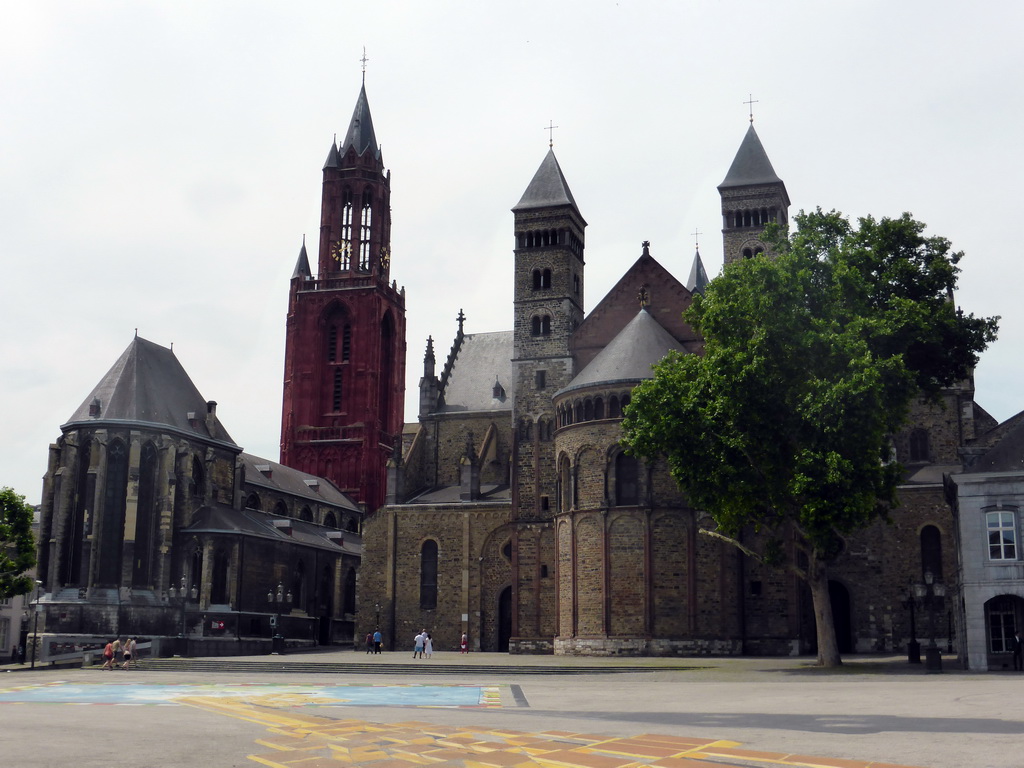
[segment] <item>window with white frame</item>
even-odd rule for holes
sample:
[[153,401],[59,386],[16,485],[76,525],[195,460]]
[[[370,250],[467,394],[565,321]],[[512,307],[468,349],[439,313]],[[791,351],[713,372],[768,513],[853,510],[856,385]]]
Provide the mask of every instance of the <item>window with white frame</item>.
[[2,618],[0,621],[0,652],[6,654],[7,650],[10,646],[10,642],[9,638],[10,632],[10,619],[6,618]]
[[1017,545],[1016,514],[1011,511],[999,511],[997,512],[987,512],[986,517],[990,560],[1017,560]]

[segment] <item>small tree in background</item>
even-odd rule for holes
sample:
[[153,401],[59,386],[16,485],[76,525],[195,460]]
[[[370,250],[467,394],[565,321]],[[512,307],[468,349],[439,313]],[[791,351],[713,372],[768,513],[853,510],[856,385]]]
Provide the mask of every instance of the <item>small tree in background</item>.
[[[829,596],[827,565],[841,550],[843,538],[888,515],[902,470],[892,459],[892,437],[904,424],[910,402],[968,377],[982,350],[995,339],[998,318],[979,318],[957,311],[952,301],[961,253],[951,253],[947,239],[923,236],[925,226],[906,214],[896,219],[861,218],[856,229],[840,213],[818,211],[796,216],[797,232],[788,238],[775,227],[766,234],[777,257],[758,257],[731,264],[694,301],[684,318],[705,338],[704,355],[672,354],[655,367],[655,376],[635,389],[623,423],[625,445],[635,454],[650,459],[666,456],[673,476],[694,507],[710,513],[718,530],[701,532],[725,540],[765,564],[786,568],[808,583],[817,626],[818,665],[840,665]],[[741,543],[738,537],[744,528],[759,534]]]
[[34,511],[32,506],[25,502],[25,497],[16,493],[10,487],[2,487],[0,491],[0,599],[30,593],[34,585],[33,579],[23,574],[36,564],[35,541],[31,529]]

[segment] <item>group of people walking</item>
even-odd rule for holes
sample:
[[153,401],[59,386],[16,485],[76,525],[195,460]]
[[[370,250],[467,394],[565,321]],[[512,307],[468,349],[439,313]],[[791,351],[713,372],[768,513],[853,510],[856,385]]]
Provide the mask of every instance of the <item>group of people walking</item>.
[[137,649],[137,641],[135,637],[125,638],[126,639],[115,638],[105,645],[103,653],[104,660],[103,669],[112,670],[119,664],[123,670],[138,666]]
[[367,654],[380,654],[382,651],[382,634],[378,628],[372,633],[367,633],[365,640]]
[[433,650],[432,636],[424,629],[414,637],[414,647],[413,658],[431,658]]
[[[413,658],[432,658],[433,644],[432,635],[424,629],[414,637]],[[382,635],[379,628],[372,633],[366,633],[365,641],[366,654],[380,654],[382,650]],[[460,643],[460,653],[468,653],[468,639],[466,633],[462,633]]]

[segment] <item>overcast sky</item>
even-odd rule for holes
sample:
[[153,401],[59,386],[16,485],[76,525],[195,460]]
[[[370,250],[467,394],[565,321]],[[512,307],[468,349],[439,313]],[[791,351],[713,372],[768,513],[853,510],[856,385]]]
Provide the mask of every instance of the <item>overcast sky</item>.
[[468,333],[511,328],[512,213],[547,150],[549,120],[555,123],[554,150],[587,222],[587,310],[594,306],[650,240],[654,257],[685,281],[699,230],[700,252],[712,277],[723,264],[718,186],[747,130],[747,94],[753,94],[755,127],[797,210],[819,206],[857,216],[911,213],[966,252],[957,300],[966,312],[1002,315],[1001,336],[976,369],[977,399],[1000,421],[1022,409],[1024,306],[1019,236],[1024,105],[1020,43],[1024,4],[1016,2],[703,2],[619,0],[483,2],[61,2],[0,0],[0,319],[0,481],[38,503],[49,442],[137,333],[174,351],[237,443],[253,454],[278,459],[287,286],[304,234],[315,244],[320,215],[321,169],[334,134],[345,134],[360,87],[363,46],[367,52],[366,86],[376,134],[392,177],[392,276],[407,289],[408,370],[406,420],[413,420],[425,339],[433,334],[440,364],[448,352],[462,307]]

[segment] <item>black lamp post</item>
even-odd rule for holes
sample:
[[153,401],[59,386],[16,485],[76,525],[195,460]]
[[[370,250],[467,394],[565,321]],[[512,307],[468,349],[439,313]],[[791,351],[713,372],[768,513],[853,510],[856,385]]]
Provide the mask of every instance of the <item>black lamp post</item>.
[[290,590],[285,594],[282,583],[277,584],[276,592],[272,587],[268,592],[268,603],[274,607],[276,614],[272,619],[273,636],[272,637],[272,649],[271,653],[280,655],[284,653],[284,637],[281,631],[281,616],[282,610],[286,607],[290,608],[293,596]]
[[36,647],[38,635],[37,633],[38,621],[38,616],[40,611],[39,600],[39,588],[43,581],[37,579],[35,582],[35,597],[34,602],[33,633],[31,657],[31,663],[30,668],[34,669],[36,658]]
[[927,570],[924,575],[924,583],[913,584],[913,591],[915,596],[923,600],[925,607],[929,614],[929,629],[930,641],[925,650],[925,670],[929,673],[938,673],[942,671],[941,651],[935,642],[935,627],[936,605],[945,597],[945,585],[935,580],[932,570]]
[[181,612],[181,619],[179,636],[179,655],[187,655],[187,637],[186,614],[187,604],[190,596],[193,601],[198,597],[198,590],[194,584],[190,591],[187,587],[187,577],[183,575],[180,582],[180,588],[176,591],[172,585],[167,592],[171,603],[177,602],[180,606]]
[[915,585],[912,585],[908,600],[908,604],[910,611],[910,640],[907,645],[908,657],[908,663],[917,664],[921,663],[920,654],[920,644],[916,639],[915,604],[914,595]]

